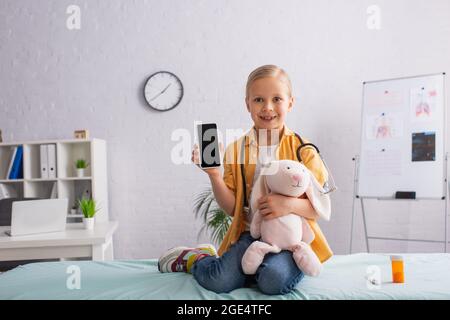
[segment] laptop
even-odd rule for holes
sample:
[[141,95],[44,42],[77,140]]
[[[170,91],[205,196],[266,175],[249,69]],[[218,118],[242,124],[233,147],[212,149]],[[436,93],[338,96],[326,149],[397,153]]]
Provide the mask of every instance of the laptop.
[[35,234],[55,232],[60,232],[66,230],[66,220],[68,209],[68,199],[45,199],[41,200],[16,201],[12,203],[11,223],[11,230],[5,231],[6,234],[10,236],[15,236]]

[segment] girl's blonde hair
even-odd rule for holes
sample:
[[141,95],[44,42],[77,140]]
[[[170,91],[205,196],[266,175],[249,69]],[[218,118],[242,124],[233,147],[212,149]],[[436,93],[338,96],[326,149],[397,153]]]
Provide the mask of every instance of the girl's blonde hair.
[[259,79],[264,78],[270,77],[274,77],[286,84],[288,91],[289,97],[292,97],[292,86],[289,77],[285,71],[281,68],[275,65],[263,65],[252,71],[248,77],[246,88],[246,98],[248,98],[250,88],[253,83],[254,82]]

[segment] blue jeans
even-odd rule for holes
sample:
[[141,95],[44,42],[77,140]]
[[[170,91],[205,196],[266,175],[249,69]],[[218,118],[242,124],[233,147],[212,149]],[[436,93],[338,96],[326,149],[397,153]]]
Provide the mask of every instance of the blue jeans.
[[302,272],[297,266],[290,251],[282,251],[276,254],[272,253],[267,254],[255,275],[245,275],[242,270],[241,263],[242,258],[245,252],[252,242],[257,239],[252,238],[249,232],[243,232],[236,243],[230,246],[228,251],[218,258],[209,256],[197,261],[192,267],[191,272],[198,283],[203,287],[217,293],[226,293],[238,288],[247,287],[256,283],[257,287],[265,294],[272,295],[290,293],[304,276]]

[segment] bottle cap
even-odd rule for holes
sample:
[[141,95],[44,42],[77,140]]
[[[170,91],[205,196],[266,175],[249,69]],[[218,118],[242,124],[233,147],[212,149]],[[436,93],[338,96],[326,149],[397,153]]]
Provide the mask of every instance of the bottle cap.
[[404,258],[400,255],[391,255],[390,257],[391,261],[402,261],[403,259]]

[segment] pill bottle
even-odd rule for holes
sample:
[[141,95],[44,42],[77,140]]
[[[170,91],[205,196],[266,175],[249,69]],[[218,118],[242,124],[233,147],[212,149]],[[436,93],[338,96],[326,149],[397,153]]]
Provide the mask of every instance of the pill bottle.
[[403,257],[399,255],[394,255],[389,258],[391,258],[392,272],[392,278],[394,283],[404,283],[404,266]]

